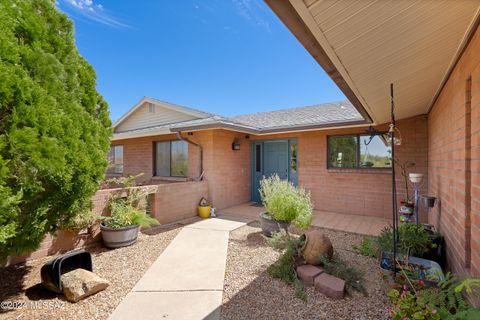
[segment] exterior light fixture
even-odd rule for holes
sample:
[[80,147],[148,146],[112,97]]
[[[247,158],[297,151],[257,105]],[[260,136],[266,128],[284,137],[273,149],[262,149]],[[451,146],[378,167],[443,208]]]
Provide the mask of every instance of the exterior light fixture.
[[232,145],[232,150],[236,151],[239,150],[240,150],[240,143],[233,142]]

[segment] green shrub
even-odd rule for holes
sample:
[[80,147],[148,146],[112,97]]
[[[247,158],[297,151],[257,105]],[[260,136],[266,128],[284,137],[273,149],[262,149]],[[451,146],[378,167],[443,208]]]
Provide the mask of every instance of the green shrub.
[[287,233],[283,228],[280,231],[273,233],[271,237],[264,237],[269,245],[273,247],[276,250],[282,252],[282,256],[273,264],[269,266],[268,273],[273,277],[281,280],[288,284],[293,284],[295,288],[295,294],[299,299],[306,300],[307,296],[302,282],[298,279],[296,271],[296,261],[300,254],[298,250],[302,247],[303,241],[299,238],[293,237]]
[[278,175],[273,175],[272,177],[266,178],[261,181],[261,185],[260,192],[263,204],[265,206],[268,215],[279,221],[290,221],[299,228],[304,229],[308,228],[311,224],[313,211],[313,205],[310,198],[310,194],[303,189],[295,187],[293,184],[285,180],[281,180]]
[[108,205],[110,210],[110,216],[105,216],[99,217],[108,228],[116,229],[133,225],[139,225],[143,227],[147,227],[160,224],[156,219],[146,214],[147,194],[140,188],[135,186],[135,179],[144,174],[138,174],[140,175],[110,179],[112,180],[106,181],[110,184],[120,185],[122,188],[112,193],[110,197]]
[[377,257],[379,252],[379,250],[378,246],[374,237],[364,237],[359,245],[354,245],[353,247],[354,251],[364,256],[373,257]]
[[[463,296],[462,292],[473,293],[472,284],[474,288],[480,279],[467,279],[461,282],[458,279],[455,275],[448,273],[443,280],[439,282],[437,287],[426,287],[423,281],[410,279],[404,272],[407,281],[403,285],[399,285],[389,291],[387,295],[392,304],[391,315],[393,319],[476,319],[480,317],[480,309],[474,307],[467,302]],[[478,298],[478,291],[476,295]]]
[[90,210],[88,210],[84,212],[79,212],[78,214],[74,216],[74,218],[60,223],[60,228],[63,229],[77,231],[88,228],[93,225],[93,223],[97,220],[97,216]]
[[365,294],[366,290],[364,284],[364,280],[362,272],[352,266],[350,266],[342,259],[336,254],[330,260],[326,257],[322,257],[322,263],[324,271],[329,274],[341,279],[345,280],[346,290],[351,293],[354,290],[361,292]]
[[[430,249],[435,247],[435,245],[432,241],[428,233],[421,224],[409,223],[404,223],[398,227],[398,235],[397,252],[401,254],[420,257]],[[375,239],[381,251],[393,252],[393,228],[390,226],[383,229],[381,234]]]
[[0,261],[12,253],[20,254],[36,249],[47,232],[54,233],[62,222],[66,223],[80,212],[86,212],[90,207],[90,200],[104,177],[107,166],[107,154],[110,145],[111,127],[107,105],[96,89],[96,77],[93,69],[76,50],[72,23],[65,14],[58,11],[53,0],[0,0],[0,199]]

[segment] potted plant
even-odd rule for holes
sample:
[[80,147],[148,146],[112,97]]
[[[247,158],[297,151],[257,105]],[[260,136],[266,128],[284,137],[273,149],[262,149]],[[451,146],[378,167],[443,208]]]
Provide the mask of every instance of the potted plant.
[[106,247],[113,248],[128,246],[136,242],[140,227],[147,227],[159,224],[157,220],[146,214],[146,193],[139,188],[133,186],[136,177],[114,179],[119,183],[124,186],[112,193],[108,205],[110,212],[110,216],[100,217],[102,221],[100,227],[103,240]]
[[197,210],[198,216],[204,219],[206,219],[210,217],[211,211],[212,206],[211,205],[206,198],[202,197],[197,208]]
[[397,255],[394,260],[393,252],[393,230],[391,227],[385,228],[376,240],[380,250],[382,251],[380,257],[380,265],[382,270],[387,274],[394,268],[394,261],[396,265],[397,270],[402,270],[408,273],[408,275],[416,279],[426,280],[432,283],[440,281],[443,277],[442,269],[438,263],[434,261],[425,259],[425,254],[437,248],[437,245],[423,225],[408,222],[399,226],[398,232]]
[[292,221],[297,228],[305,229],[309,227],[311,223],[313,210],[313,205],[310,198],[310,194],[303,189],[295,187],[293,184],[285,180],[281,180],[277,174],[272,176],[261,181],[261,186],[260,191],[262,202],[267,212],[260,214],[260,219],[262,231],[266,236],[270,236],[281,229],[287,229]]

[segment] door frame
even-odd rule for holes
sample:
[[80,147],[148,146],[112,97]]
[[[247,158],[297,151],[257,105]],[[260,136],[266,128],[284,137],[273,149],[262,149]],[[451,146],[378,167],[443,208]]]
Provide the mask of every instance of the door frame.
[[[298,185],[298,178],[299,166],[298,155],[299,151],[297,138],[279,138],[277,139],[273,139],[251,140],[251,155],[250,160],[251,166],[251,201],[257,202],[260,202],[260,199],[256,200],[257,196],[256,195],[257,191],[255,187],[256,185],[257,174],[256,171],[256,146],[259,145],[261,146],[261,151],[260,168],[261,176],[263,177],[265,170],[264,166],[265,162],[264,151],[264,143],[272,141],[273,142],[287,142],[287,162],[288,168],[287,177],[288,181],[294,182],[294,185]],[[291,149],[291,145],[296,143],[297,147],[296,164],[297,168],[294,181],[292,178]]]

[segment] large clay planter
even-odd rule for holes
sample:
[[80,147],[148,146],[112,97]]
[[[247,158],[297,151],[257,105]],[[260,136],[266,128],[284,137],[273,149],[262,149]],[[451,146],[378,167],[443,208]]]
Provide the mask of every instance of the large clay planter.
[[107,248],[116,248],[123,247],[131,245],[135,243],[137,239],[140,226],[136,225],[129,226],[117,229],[108,228],[102,223],[100,226],[101,231],[104,244]]
[[279,221],[274,219],[265,213],[261,213],[260,216],[260,222],[263,234],[269,237],[274,233],[279,231],[282,229],[288,230],[290,223],[289,221]]
[[318,230],[313,230],[308,232],[301,236],[301,239],[304,240],[304,244],[301,249],[301,253],[307,264],[317,265],[321,264],[322,257],[326,257],[329,259],[331,259],[333,255],[333,247],[331,242],[328,237]]

